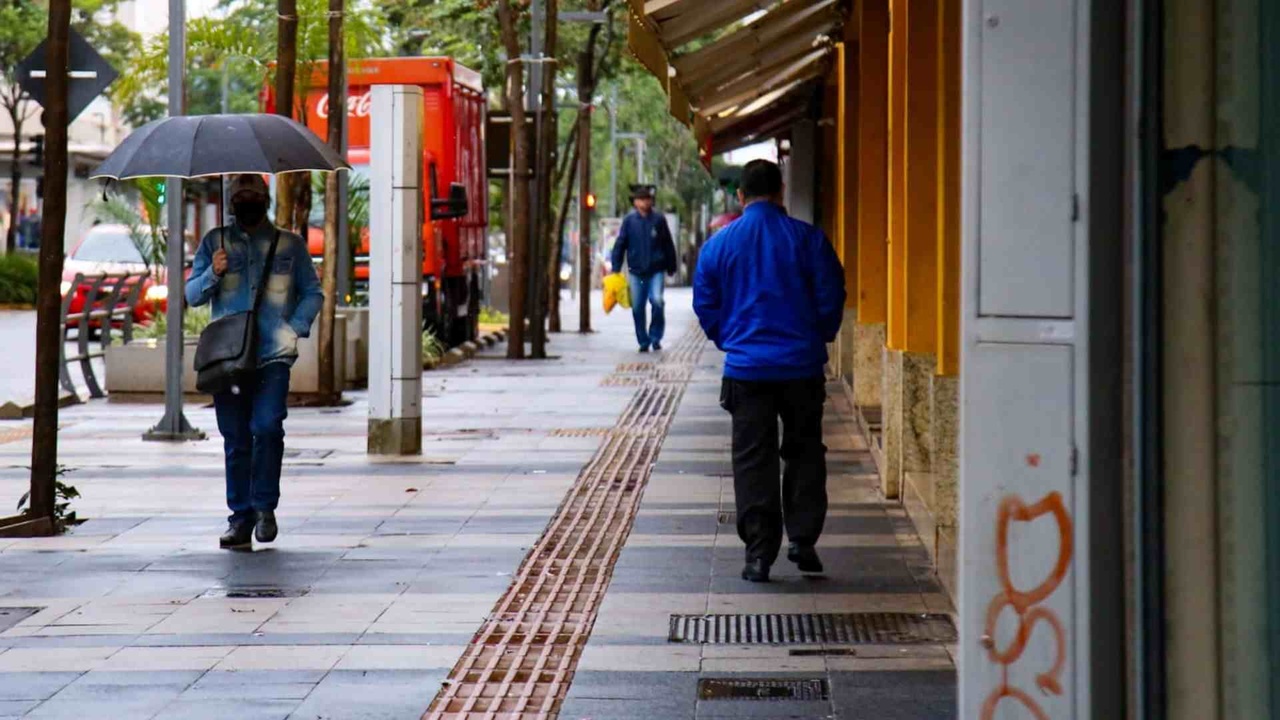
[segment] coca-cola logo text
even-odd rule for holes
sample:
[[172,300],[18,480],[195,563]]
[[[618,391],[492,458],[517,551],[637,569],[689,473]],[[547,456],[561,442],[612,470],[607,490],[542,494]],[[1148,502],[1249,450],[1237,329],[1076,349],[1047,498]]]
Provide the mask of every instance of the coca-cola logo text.
[[[371,105],[371,90],[368,90],[361,95],[350,95],[347,100],[348,117],[366,118],[370,115]],[[316,107],[316,115],[322,119],[328,118],[330,106],[330,95],[326,93],[320,97]]]

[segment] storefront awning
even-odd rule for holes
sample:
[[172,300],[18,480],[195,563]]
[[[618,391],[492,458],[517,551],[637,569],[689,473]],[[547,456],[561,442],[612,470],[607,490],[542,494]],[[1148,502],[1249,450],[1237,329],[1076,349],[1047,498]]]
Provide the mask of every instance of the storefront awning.
[[637,59],[665,86],[672,115],[695,130],[705,166],[714,154],[775,136],[803,115],[813,87],[827,72],[836,40],[841,37],[850,0],[629,0],[629,47]]

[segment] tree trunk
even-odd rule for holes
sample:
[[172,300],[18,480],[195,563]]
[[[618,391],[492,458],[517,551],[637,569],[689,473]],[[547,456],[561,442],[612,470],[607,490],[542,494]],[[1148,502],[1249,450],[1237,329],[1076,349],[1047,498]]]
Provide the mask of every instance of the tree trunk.
[[[277,57],[275,90],[277,114],[292,118],[295,104],[295,78],[297,63],[297,0],[278,0],[278,24]],[[292,187],[298,180],[294,174],[277,175],[276,203],[276,226],[289,229],[293,223],[294,192]]]
[[[555,257],[561,257],[563,252],[563,241],[566,225],[566,214],[573,195],[573,180],[576,175],[578,126],[576,122],[571,128],[563,148],[559,155],[552,181],[552,188],[561,188],[571,166],[574,172],[564,184],[559,210],[553,222],[555,233],[553,242]],[[558,333],[562,331],[562,321],[560,315],[560,293],[551,294],[549,306],[549,332]],[[560,288],[561,284],[555,272],[558,268],[552,263],[549,277],[553,287]]]
[[14,128],[14,143],[11,160],[10,224],[7,230],[5,244],[5,254],[13,253],[16,248],[17,231],[20,218],[20,185],[22,178],[21,155],[20,148],[22,137],[23,119],[21,113],[21,91],[15,88],[15,92],[11,96],[14,100],[12,106],[8,108],[11,123]]
[[[337,272],[339,233],[339,190],[338,175],[335,171],[326,177],[324,243],[322,286],[324,301],[320,318],[319,337],[319,391],[323,400],[334,403],[340,398],[342,378],[335,378],[335,358],[334,327],[336,319],[337,295]],[[347,104],[343,96],[345,67],[343,17],[345,0],[329,0],[329,34],[328,89],[332,111],[329,113],[327,131],[329,145],[341,154],[342,136]]]
[[507,101],[512,119],[513,172],[510,182],[513,210],[511,214],[508,261],[511,268],[510,321],[508,344],[508,359],[523,359],[529,263],[529,224],[530,194],[529,185],[530,165],[528,135],[523,131],[528,121],[524,106],[525,98],[523,64],[520,59],[522,51],[518,34],[515,9],[511,5],[511,0],[497,0],[497,10],[502,38],[509,60],[507,66]]
[[554,169],[553,149],[557,146],[557,125],[555,121],[555,84],[557,67],[554,61],[558,46],[558,0],[546,0],[544,57],[547,61],[538,66],[542,77],[541,107],[543,120],[538,145],[537,168],[535,180],[538,184],[538,207],[536,211],[538,219],[535,232],[536,252],[531,254],[532,272],[536,274],[534,305],[531,321],[531,356],[537,359],[546,358],[547,319],[549,298],[559,284],[547,277],[546,266],[559,263],[550,257],[551,213],[551,176]]
[[569,136],[570,146],[566,148],[565,154],[568,161],[567,170],[568,175],[554,226],[553,254],[555,259],[550,265],[549,274],[551,286],[554,290],[550,297],[549,318],[550,332],[557,333],[563,332],[560,311],[560,297],[561,283],[558,272],[558,266],[564,250],[564,239],[570,203],[574,195],[573,186],[577,176],[578,146],[576,141],[579,127],[575,125]]
[[51,0],[49,5],[46,119],[47,123],[44,167],[46,182],[39,271],[36,352],[36,395],[32,450],[30,515],[33,520],[48,519],[47,529],[37,534],[51,534],[57,530],[54,525],[57,473],[58,379],[59,345],[61,341],[60,314],[61,300],[59,291],[63,266],[63,238],[66,223],[67,155],[69,117],[67,105],[71,0]]

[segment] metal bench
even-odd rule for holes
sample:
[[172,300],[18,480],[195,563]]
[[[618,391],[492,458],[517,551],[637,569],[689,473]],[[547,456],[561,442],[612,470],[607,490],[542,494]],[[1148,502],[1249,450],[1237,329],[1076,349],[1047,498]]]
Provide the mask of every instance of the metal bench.
[[[61,330],[64,341],[60,345],[60,382],[64,389],[71,394],[79,394],[69,372],[70,363],[79,363],[84,380],[92,398],[104,398],[105,394],[98,382],[91,361],[105,357],[105,351],[112,341],[112,332],[116,324],[120,325],[122,339],[126,344],[132,341],[135,310],[142,298],[143,283],[150,275],[150,271],[141,273],[112,273],[89,275],[77,273],[63,299],[61,310]],[[68,355],[66,338],[71,327],[76,327],[76,355]],[[72,302],[83,287],[85,302],[80,312],[70,313]],[[91,329],[95,322],[99,328],[98,349],[90,350]]]

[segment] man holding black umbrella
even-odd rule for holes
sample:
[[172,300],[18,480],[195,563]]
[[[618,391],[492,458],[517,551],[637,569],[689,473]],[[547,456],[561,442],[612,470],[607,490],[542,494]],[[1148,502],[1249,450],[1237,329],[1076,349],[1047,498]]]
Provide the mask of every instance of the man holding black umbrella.
[[275,540],[278,531],[274,512],[278,506],[290,370],[296,359],[298,338],[307,337],[324,300],[321,287],[304,239],[275,228],[267,218],[269,196],[266,182],[257,174],[241,174],[233,179],[229,196],[236,222],[207,233],[196,253],[185,296],[191,307],[212,303],[213,319],[250,310],[256,305],[258,373],[234,392],[216,394],[214,400],[219,430],[225,439],[227,503],[231,513],[228,529],[220,539],[221,547],[230,549],[251,547],[253,537],[266,544]]

